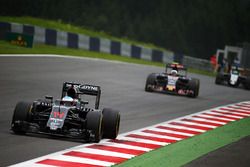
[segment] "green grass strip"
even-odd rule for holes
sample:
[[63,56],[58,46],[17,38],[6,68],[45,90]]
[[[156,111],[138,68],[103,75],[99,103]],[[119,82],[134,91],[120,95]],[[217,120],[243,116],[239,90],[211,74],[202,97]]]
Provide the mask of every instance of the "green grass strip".
[[65,55],[83,57],[96,58],[110,60],[114,60],[124,62],[139,64],[151,65],[158,66],[162,66],[165,64],[161,63],[148,61],[129,57],[116,55],[91,51],[85,50],[76,49],[72,49],[64,47],[58,47],[47,45],[41,45],[43,44],[38,45],[34,45],[33,48],[27,48],[9,44],[9,43],[4,41],[0,41],[0,54],[50,54]]
[[49,20],[45,19],[37,18],[26,16],[16,17],[0,16],[0,21],[11,22],[19,23],[21,24],[25,24],[36,25],[41,27],[55,29],[63,31],[75,33],[82,34],[94,37],[99,37],[106,38],[112,40],[123,42],[131,44],[139,45],[147,47],[152,48],[158,49],[164,51],[165,49],[154,45],[154,44],[149,43],[145,43],[138,41],[133,40],[126,38],[120,38],[112,36],[109,34],[102,31],[96,31],[86,27],[80,26],[76,26],[71,24],[65,23],[60,20]]
[[[70,48],[46,45],[38,44],[40,45],[33,45],[33,48],[29,48],[21,47],[16,45],[12,45],[9,43],[4,41],[0,41],[0,54],[52,54],[65,55],[83,57],[96,58],[109,60],[113,60],[130,63],[148,65],[163,67],[163,72],[165,65],[165,64],[157,62],[148,61],[124,56],[110,54],[90,51],[79,49],[70,49]],[[214,74],[210,72],[200,70],[192,69],[188,69],[189,72],[193,73],[202,74],[200,75],[214,76]]]
[[191,161],[196,159],[201,156],[219,148],[236,141],[246,136],[250,136],[250,129],[249,131],[250,123],[250,118],[246,118],[239,121],[232,122],[226,125],[196,136],[190,138],[161,148],[142,155],[134,158],[123,163],[115,166],[116,167],[161,167],[165,166],[170,167],[176,167],[184,165]]

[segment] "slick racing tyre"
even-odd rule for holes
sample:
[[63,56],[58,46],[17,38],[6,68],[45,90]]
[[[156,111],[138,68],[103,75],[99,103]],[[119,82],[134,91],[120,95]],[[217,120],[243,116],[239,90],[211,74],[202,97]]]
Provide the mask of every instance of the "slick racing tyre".
[[152,86],[156,85],[155,84],[156,78],[156,74],[152,73],[153,74],[150,74],[147,78],[145,86],[145,91],[148,92],[152,92],[153,91]]
[[188,96],[194,98],[196,98],[199,94],[200,81],[197,79],[192,79],[190,80],[188,86],[189,84],[189,90],[193,91],[189,93]]
[[14,133],[19,134],[25,134],[27,130],[28,126],[27,127],[28,122],[32,119],[32,103],[26,102],[20,102],[16,105],[12,119],[11,128]]
[[101,112],[93,111],[89,111],[91,112],[88,112],[86,117],[87,125],[87,130],[91,131],[90,132],[90,140],[92,140],[94,142],[99,142],[101,140],[102,136],[102,122],[103,117]]
[[118,111],[112,109],[106,108],[104,108],[102,112],[103,114],[103,138],[114,139],[116,138],[119,132],[120,120],[120,115]]
[[235,84],[231,84],[230,82],[230,78],[228,81],[228,85],[232,87],[237,88],[239,86],[240,82],[238,80]]
[[245,83],[244,84],[244,88],[248,90],[250,90],[250,77],[247,77]]
[[216,76],[215,80],[215,84],[220,85],[218,84],[222,84],[223,80],[223,78],[224,78],[222,74],[218,73]]

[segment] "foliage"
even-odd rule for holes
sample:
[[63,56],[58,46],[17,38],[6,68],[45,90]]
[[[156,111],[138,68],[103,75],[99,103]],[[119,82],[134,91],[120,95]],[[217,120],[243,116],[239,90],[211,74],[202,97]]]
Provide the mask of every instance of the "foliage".
[[192,56],[208,59],[211,55],[215,53],[217,48],[224,48],[225,45],[238,45],[246,41],[250,41],[250,1],[246,0],[222,0],[218,1],[214,0],[207,1],[193,0],[157,0],[153,1],[145,0],[89,0],[22,0],[2,0],[0,3],[0,15],[5,16],[30,16],[55,20],[60,20],[66,23],[77,25],[81,27],[87,27],[96,31],[103,31],[107,34],[121,38],[127,38],[148,43],[152,43],[161,47]]

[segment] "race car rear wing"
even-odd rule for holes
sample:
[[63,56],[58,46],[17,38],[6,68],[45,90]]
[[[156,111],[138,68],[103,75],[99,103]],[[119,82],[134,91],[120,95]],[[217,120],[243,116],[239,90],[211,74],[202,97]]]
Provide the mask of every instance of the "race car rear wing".
[[101,93],[101,89],[100,86],[91,85],[87,84],[82,84],[71,82],[64,82],[63,85],[62,91],[62,95],[61,99],[62,98],[67,95],[67,90],[73,86],[76,90],[78,95],[79,94],[83,94],[87,95],[96,96],[95,107],[95,109],[98,109],[99,107]]
[[171,68],[176,70],[181,69],[182,70],[186,70],[188,69],[181,64],[177,63],[169,63],[165,65],[167,66],[164,68],[168,69],[166,68]]

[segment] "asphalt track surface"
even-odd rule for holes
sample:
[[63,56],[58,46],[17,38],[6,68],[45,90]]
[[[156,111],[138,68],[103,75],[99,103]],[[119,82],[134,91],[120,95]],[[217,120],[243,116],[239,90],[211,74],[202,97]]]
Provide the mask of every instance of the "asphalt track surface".
[[235,142],[223,147],[209,153],[185,165],[185,167],[234,167],[249,167],[250,165],[250,158],[249,154],[250,146],[250,136],[248,136],[243,138],[236,142]]
[[10,124],[15,104],[19,101],[32,101],[43,97],[48,94],[54,96],[54,98],[60,98],[62,83],[65,81],[72,81],[100,85],[102,89],[102,94],[100,108],[109,107],[120,110],[121,116],[121,120],[120,133],[122,133],[141,128],[204,110],[222,105],[244,101],[248,101],[250,96],[250,91],[238,88],[232,88],[225,86],[219,86],[214,84],[214,78],[195,74],[190,74],[191,77],[199,78],[201,84],[199,97],[195,99],[179,96],[156,93],[148,93],[144,91],[145,80],[148,74],[154,72],[162,72],[164,68],[115,62],[93,59],[85,59],[54,57],[0,57],[0,151],[0,166],[6,166],[34,158],[82,144],[82,142],[56,138],[52,138],[48,136],[32,135],[25,136],[15,135],[10,131]]

